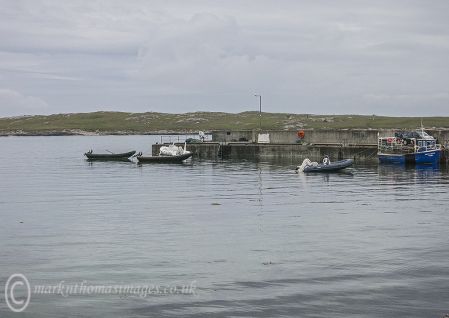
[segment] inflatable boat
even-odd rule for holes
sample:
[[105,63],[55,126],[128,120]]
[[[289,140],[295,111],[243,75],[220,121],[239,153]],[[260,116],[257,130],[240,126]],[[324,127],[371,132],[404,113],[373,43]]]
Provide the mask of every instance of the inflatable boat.
[[296,172],[332,172],[341,170],[346,168],[352,165],[353,163],[353,159],[346,159],[334,162],[330,162],[326,164],[324,163],[311,162],[309,159],[305,159],[301,165],[296,167]]

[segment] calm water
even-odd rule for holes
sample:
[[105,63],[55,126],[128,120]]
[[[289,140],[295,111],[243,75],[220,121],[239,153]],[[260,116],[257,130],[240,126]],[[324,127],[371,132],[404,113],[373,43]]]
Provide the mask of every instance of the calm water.
[[[296,175],[291,171],[295,163],[234,162],[230,161],[196,161],[181,165],[144,165],[116,162],[86,162],[81,154],[89,149],[118,151],[132,149],[148,152],[157,137],[143,136],[110,137],[12,137],[0,139],[0,317],[255,317],[440,317],[449,312],[449,175],[446,167],[415,169],[369,166],[356,166],[345,173],[325,175]],[[194,294],[134,295],[32,295],[28,308],[20,314],[13,314],[4,303],[4,284],[12,273],[24,273],[31,284],[74,284],[82,282],[93,285],[121,284],[173,286],[194,285]]]

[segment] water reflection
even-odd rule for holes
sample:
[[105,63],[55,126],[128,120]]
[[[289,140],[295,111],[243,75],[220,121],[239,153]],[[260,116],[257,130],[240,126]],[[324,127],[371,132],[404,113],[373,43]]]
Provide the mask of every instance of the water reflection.
[[389,179],[393,181],[400,182],[406,180],[415,180],[419,179],[422,181],[427,179],[430,180],[434,180],[439,177],[443,177],[447,171],[443,165],[437,164],[431,165],[413,165],[409,166],[403,165],[379,165],[377,170],[380,177],[384,179]]

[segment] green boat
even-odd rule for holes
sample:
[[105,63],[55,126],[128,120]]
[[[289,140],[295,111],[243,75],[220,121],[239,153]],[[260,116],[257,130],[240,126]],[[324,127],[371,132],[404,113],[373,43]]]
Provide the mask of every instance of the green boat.
[[124,153],[113,153],[95,154],[91,149],[90,151],[85,153],[84,155],[90,160],[126,160],[136,154],[136,151],[132,151]]
[[179,155],[167,156],[169,155],[149,156],[141,156],[141,155],[136,157],[139,163],[181,163],[185,160],[189,158],[193,155],[191,152],[189,152]]

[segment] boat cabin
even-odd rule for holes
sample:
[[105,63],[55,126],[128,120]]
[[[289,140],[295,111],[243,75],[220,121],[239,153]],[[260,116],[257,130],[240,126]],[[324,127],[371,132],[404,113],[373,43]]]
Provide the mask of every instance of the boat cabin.
[[417,139],[416,151],[419,152],[431,150],[439,149],[438,145],[436,144],[436,140],[419,139],[418,141]]
[[425,132],[425,131],[421,129],[414,131],[399,131],[395,133],[394,137],[378,137],[378,149],[380,153],[411,153],[427,151],[440,149],[440,145],[438,145],[436,139]]

